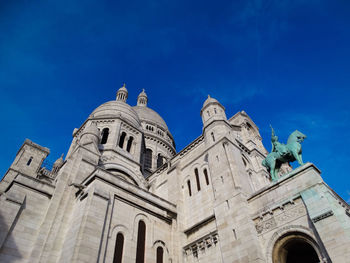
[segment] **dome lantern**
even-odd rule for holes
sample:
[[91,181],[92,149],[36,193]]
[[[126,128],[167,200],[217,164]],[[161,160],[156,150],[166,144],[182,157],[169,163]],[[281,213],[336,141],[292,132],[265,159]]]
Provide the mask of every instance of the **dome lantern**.
[[147,94],[146,95],[144,88],[141,93],[138,95],[137,102],[137,106],[147,106],[148,99]]
[[119,101],[121,101],[126,102],[126,101],[128,97],[128,91],[127,91],[125,83],[123,85],[117,92],[116,100]]

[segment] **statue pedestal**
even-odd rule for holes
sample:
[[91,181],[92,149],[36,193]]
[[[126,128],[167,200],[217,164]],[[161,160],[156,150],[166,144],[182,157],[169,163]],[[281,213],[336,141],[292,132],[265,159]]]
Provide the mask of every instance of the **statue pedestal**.
[[333,262],[347,262],[350,256],[350,252],[348,248],[350,245],[350,218],[346,214],[349,205],[336,194],[322,179],[320,170],[313,163],[307,163],[290,172],[262,189],[251,195],[248,199],[249,206],[253,212],[253,219],[262,245],[266,248],[267,254],[267,262],[272,262],[275,246],[281,238],[291,235],[298,235],[305,236],[312,244],[319,257],[327,259],[331,258]]

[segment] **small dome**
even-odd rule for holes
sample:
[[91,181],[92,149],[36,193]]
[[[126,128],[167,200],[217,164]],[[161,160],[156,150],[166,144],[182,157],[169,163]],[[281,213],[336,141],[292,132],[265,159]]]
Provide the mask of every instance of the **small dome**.
[[128,92],[126,88],[125,82],[123,85],[118,91],[123,91]]
[[214,103],[222,105],[214,98],[210,97],[210,95],[208,95],[208,97],[205,101],[202,108],[204,108],[210,104]]
[[119,116],[125,119],[130,122],[130,124],[134,125],[136,127],[140,127],[141,123],[137,113],[136,112],[131,106],[122,101],[111,101],[103,104],[97,108],[91,113],[90,117],[93,118],[102,118],[119,117]]
[[145,89],[142,89],[142,92],[137,96],[141,97],[139,96],[143,96],[147,97],[147,94],[145,93]]
[[141,121],[150,122],[148,123],[153,123],[161,127],[165,130],[168,131],[168,128],[165,122],[161,116],[158,113],[146,106],[134,106],[133,109],[135,110]]

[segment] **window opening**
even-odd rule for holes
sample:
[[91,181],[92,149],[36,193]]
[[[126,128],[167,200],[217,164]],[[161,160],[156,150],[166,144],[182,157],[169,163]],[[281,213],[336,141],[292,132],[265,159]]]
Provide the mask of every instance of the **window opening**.
[[27,160],[27,165],[28,167],[31,163],[33,159],[33,157],[30,157],[28,161]]
[[201,190],[199,176],[198,170],[199,169],[195,168],[195,173],[197,186],[197,190],[200,191]]
[[131,150],[132,145],[134,137],[133,139],[132,135],[131,138],[130,136],[127,144],[127,152],[130,152]]
[[109,128],[104,128],[102,131],[102,135],[101,144],[106,144],[108,138],[109,132]]
[[242,158],[245,168],[247,165],[246,160],[245,162],[244,158]]
[[163,158],[160,153],[159,155],[158,153],[157,162],[157,168],[158,168],[163,165]]
[[123,148],[124,142],[126,135],[125,131],[124,133],[123,131],[120,137],[119,144],[120,149],[121,148]]
[[145,166],[144,164],[145,169],[151,169],[152,167],[152,155],[153,153],[151,149],[146,149],[145,160]]
[[213,131],[211,134],[213,142],[215,142],[215,137]]
[[190,196],[192,196],[191,187],[191,183],[189,179],[187,182],[188,189],[189,195]]
[[114,255],[113,263],[122,263],[123,248],[124,242],[124,237],[122,233],[118,233],[116,239],[116,241]]
[[138,229],[137,246],[136,259],[136,263],[144,263],[145,245],[146,226],[144,222],[140,220],[138,225]]
[[163,248],[159,246],[157,249],[157,256],[156,263],[163,263],[163,256],[164,252]]
[[206,184],[209,185],[209,179],[207,170],[206,167],[203,171],[205,176]]

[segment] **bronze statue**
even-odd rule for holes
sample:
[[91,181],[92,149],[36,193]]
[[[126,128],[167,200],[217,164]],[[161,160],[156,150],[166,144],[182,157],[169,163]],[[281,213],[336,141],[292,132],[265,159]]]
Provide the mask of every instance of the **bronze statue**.
[[302,152],[301,143],[307,136],[296,130],[289,137],[286,145],[278,142],[278,138],[275,134],[274,130],[271,125],[272,134],[271,138],[272,146],[272,150],[262,162],[262,165],[266,167],[269,172],[270,172],[272,181],[276,181],[278,178],[278,172],[282,164],[288,162],[292,162],[297,160],[300,165],[303,165],[302,156]]

